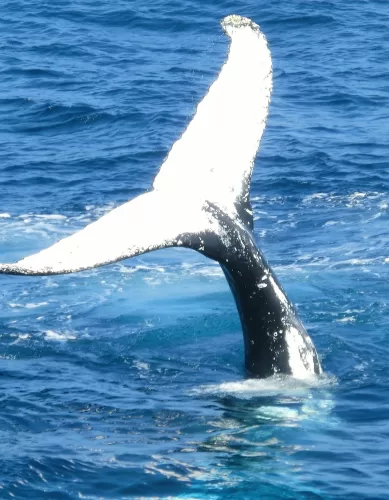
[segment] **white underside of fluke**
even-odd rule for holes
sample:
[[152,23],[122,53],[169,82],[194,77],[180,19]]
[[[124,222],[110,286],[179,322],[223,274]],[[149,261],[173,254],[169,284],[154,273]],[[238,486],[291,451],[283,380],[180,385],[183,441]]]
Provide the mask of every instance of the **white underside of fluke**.
[[197,234],[205,229],[212,230],[217,230],[215,224],[203,210],[199,201],[186,204],[182,200],[180,208],[173,203],[167,203],[164,195],[155,190],[137,197],[133,200],[118,207],[77,233],[61,240],[50,247],[10,265],[6,264],[0,266],[0,273],[9,272],[23,274],[58,274],[76,272],[111,263],[158,249],[174,246],[180,246],[180,235],[184,233]]

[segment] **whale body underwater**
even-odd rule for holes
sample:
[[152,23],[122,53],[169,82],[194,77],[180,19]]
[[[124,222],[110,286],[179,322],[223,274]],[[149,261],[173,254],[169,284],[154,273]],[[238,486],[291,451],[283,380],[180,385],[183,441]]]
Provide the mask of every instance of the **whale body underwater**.
[[252,211],[250,201],[250,184],[255,158],[266,123],[272,87],[272,62],[266,39],[257,24],[247,18],[231,15],[221,21],[223,29],[230,39],[228,56],[218,76],[197,108],[193,118],[180,138],[172,147],[154,180],[151,190],[118,207],[76,233],[39,252],[12,264],[0,264],[0,274],[27,275],[37,276],[72,273],[104,265],[155,250],[170,247],[186,247],[197,251],[220,264],[234,296],[242,325],[246,368],[249,376],[266,377],[277,374],[286,374],[298,378],[305,378],[322,372],[317,352],[296,311],[254,240]]

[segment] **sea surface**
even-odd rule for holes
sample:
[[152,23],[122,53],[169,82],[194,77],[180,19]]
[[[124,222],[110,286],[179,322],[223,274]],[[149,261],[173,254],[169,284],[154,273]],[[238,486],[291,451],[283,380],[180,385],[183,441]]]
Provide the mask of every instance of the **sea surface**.
[[297,381],[287,377],[253,381],[245,377],[241,328],[231,293],[217,264],[185,249],[166,250],[74,275],[47,277],[0,276],[0,498],[33,499],[295,499],[389,500],[389,6],[387,0],[330,1],[266,0],[259,1],[126,0],[1,1],[0,35],[0,262],[11,262],[43,248],[85,226],[114,207],[147,190],[174,141],[179,138],[226,57],[229,42],[220,29],[219,19],[233,13],[248,16],[259,23],[269,42],[274,64],[274,88],[268,123],[257,159],[252,186],[256,239],[297,308],[319,352],[326,375],[317,380]]

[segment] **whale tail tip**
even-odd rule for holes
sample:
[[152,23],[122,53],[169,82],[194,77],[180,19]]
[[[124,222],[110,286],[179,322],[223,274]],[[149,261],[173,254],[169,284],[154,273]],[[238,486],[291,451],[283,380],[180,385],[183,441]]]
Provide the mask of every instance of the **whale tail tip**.
[[238,30],[244,28],[248,28],[257,33],[260,33],[260,29],[259,25],[254,22],[249,18],[233,14],[225,17],[221,21],[221,25],[225,33],[230,37]]

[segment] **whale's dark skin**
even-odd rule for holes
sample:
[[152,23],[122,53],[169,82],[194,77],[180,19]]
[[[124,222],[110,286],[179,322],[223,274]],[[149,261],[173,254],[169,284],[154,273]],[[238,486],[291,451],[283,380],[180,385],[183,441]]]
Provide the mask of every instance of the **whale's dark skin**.
[[214,204],[209,203],[203,209],[208,211],[218,221],[221,230],[219,234],[208,232],[197,236],[187,235],[183,238],[184,246],[196,250],[220,264],[233,294],[240,317],[244,339],[245,367],[248,375],[262,378],[277,374],[292,374],[289,358],[290,354],[286,337],[288,328],[295,327],[308,354],[312,356],[315,374],[321,374],[321,366],[315,349],[294,307],[287,297],[263,254],[256,244],[252,230],[253,222],[250,212],[246,210],[245,221],[241,218],[233,219]]

